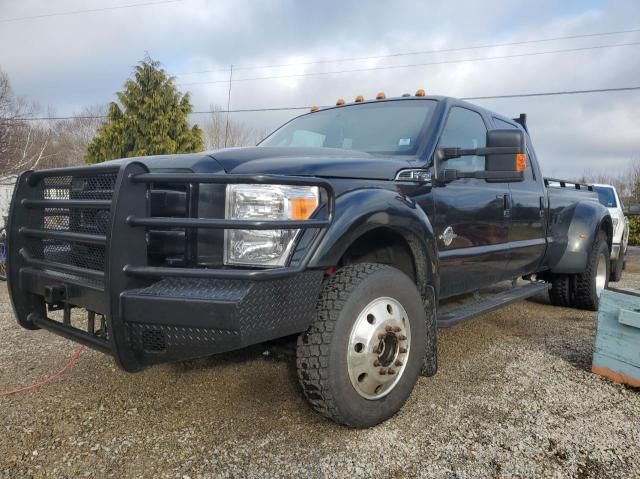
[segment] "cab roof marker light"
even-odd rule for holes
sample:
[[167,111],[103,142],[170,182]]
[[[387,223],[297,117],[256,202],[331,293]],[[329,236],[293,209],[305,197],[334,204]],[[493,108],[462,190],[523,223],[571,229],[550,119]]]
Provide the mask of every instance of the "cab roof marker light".
[[425,90],[423,89],[418,89],[415,94],[416,97],[424,97],[425,95]]
[[355,99],[356,104],[357,103],[362,102],[364,102],[364,96],[360,95],[358,95]]
[[386,96],[384,92],[381,92],[376,95],[376,100],[382,100],[386,98]]
[[311,112],[315,112],[318,111],[319,107],[316,105],[312,105],[310,109]]
[[408,93],[404,93],[400,96],[404,98],[412,96]]
[[345,104],[345,100],[341,98],[339,98],[338,100],[337,98],[336,105],[339,106],[343,105]]

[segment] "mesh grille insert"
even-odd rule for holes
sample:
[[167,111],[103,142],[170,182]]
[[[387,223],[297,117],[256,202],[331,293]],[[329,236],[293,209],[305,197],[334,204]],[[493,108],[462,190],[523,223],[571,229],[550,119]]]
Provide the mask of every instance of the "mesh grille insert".
[[[93,176],[73,176],[45,177],[42,181],[42,198],[46,200],[112,200],[116,180],[117,172],[100,173]],[[39,259],[93,270],[104,271],[106,250],[105,246],[85,244],[80,241],[68,241],[55,239],[39,239],[31,243],[30,254]],[[110,207],[100,209],[81,207],[54,207],[41,210],[42,216],[40,228],[47,230],[102,235],[106,235],[110,225]]]
[[89,245],[61,240],[52,240],[48,239],[41,242],[42,248],[32,254],[39,259],[95,270],[104,270],[105,262],[105,250],[104,246]]
[[80,199],[103,200],[111,200],[117,175],[116,173],[107,173],[102,175],[74,177],[70,176],[50,177],[44,178],[44,199]]
[[159,329],[146,329],[142,331],[142,335],[143,349],[149,352],[158,352],[166,350],[166,342],[164,333]]

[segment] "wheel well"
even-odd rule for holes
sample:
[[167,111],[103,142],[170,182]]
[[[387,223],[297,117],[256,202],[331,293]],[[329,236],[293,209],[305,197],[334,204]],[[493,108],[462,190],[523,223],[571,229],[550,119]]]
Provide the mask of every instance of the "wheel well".
[[338,265],[339,267],[351,264],[367,262],[387,264],[399,269],[409,276],[414,282],[419,283],[420,280],[417,266],[412,248],[408,240],[401,234],[391,229],[382,227],[365,233],[353,242],[341,257]]

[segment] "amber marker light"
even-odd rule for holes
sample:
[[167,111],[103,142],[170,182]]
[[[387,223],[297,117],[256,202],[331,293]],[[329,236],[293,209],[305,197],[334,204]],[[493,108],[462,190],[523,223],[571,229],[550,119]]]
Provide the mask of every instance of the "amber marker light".
[[418,89],[415,94],[416,97],[424,97],[425,95],[425,90],[423,89]]
[[376,95],[376,100],[382,100],[386,98],[385,93],[383,92],[381,92]]
[[339,98],[338,100],[337,98],[336,105],[338,106],[343,105],[345,104],[345,100],[341,98]]
[[516,171],[519,172],[524,172],[526,169],[526,154],[522,153],[518,153],[520,154],[516,154]]
[[364,101],[364,97],[362,95],[358,95],[355,99],[355,102],[362,102]]
[[319,109],[317,105],[312,105],[310,109],[311,112],[315,112]]
[[315,210],[318,205],[318,199],[315,197],[299,197],[295,198],[291,198],[289,204],[290,208],[289,215],[290,220],[307,220]]

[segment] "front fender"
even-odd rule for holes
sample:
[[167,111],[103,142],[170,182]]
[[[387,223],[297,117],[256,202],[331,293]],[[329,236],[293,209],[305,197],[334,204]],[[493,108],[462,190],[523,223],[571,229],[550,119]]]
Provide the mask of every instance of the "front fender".
[[438,278],[438,257],[434,232],[429,218],[417,203],[395,191],[383,189],[360,189],[347,192],[336,198],[334,220],[309,262],[309,266],[315,268],[327,268],[337,264],[352,243],[364,234],[378,228],[387,228],[402,235],[411,247],[418,275],[426,283],[432,285],[437,293],[439,289]]
[[606,229],[611,228],[612,222],[609,211],[601,204],[591,201],[581,201],[563,210],[554,216],[551,226],[551,242],[548,255],[551,272],[567,274],[581,273],[585,271],[592,246],[600,230],[604,228],[608,233],[609,248],[611,248],[611,232]]

